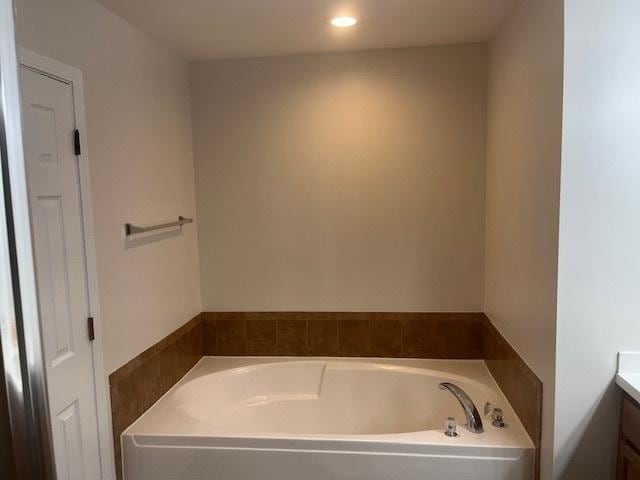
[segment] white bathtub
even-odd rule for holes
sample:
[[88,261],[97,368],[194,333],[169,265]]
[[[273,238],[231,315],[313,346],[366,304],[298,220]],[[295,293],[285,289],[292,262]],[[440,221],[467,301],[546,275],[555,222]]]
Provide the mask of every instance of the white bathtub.
[[[125,480],[472,480],[532,480],[534,451],[532,443],[482,361],[232,357],[205,357],[161,399],[122,434]],[[490,418],[483,417],[485,433],[475,434],[466,429],[463,410],[451,393],[438,389],[439,382],[453,382],[466,391],[482,414],[486,402],[503,409],[508,427],[503,429],[492,427]],[[444,419],[453,415],[459,423],[459,437],[451,438],[443,434]]]

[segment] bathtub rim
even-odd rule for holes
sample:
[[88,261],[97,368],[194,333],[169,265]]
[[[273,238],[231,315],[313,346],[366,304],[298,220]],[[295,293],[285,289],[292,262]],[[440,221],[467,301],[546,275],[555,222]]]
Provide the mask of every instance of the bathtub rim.
[[[361,442],[365,444],[386,443],[401,445],[420,445],[435,446],[443,444],[441,438],[431,439],[423,438],[424,431],[370,434],[307,434],[285,433],[248,433],[244,432],[219,434],[192,432],[188,433],[139,431],[138,427],[156,408],[185,384],[204,376],[254,365],[266,365],[277,363],[317,361],[353,363],[373,363],[408,367],[404,364],[414,365],[410,368],[426,369],[445,374],[461,375],[476,383],[477,379],[461,373],[450,372],[447,366],[456,368],[470,366],[483,376],[487,383],[481,382],[486,388],[494,389],[501,398],[501,406],[511,417],[510,428],[517,429],[519,438],[515,444],[487,444],[476,441],[485,438],[467,431],[465,426],[461,425],[461,436],[456,439],[455,448],[471,447],[517,449],[535,449],[534,443],[497,383],[485,361],[481,359],[429,359],[407,358],[356,357],[259,356],[202,356],[196,364],[138,418],[124,430],[119,439],[122,445],[125,436],[141,439],[152,439],[158,437],[181,439],[189,438],[196,441],[203,438],[243,441],[275,442],[292,439],[308,442]],[[205,363],[218,362],[244,363],[245,365],[216,368],[211,372],[191,378]],[[491,429],[489,417],[483,415],[483,420]],[[407,436],[419,437],[412,440],[406,440]],[[473,440],[469,443],[463,443],[469,439]]]

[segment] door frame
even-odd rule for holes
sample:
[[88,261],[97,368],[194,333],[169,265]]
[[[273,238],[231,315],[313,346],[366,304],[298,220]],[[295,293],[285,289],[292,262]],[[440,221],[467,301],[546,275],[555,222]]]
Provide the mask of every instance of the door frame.
[[108,375],[104,368],[102,322],[99,297],[98,280],[90,175],[90,171],[84,99],[83,73],[78,69],[20,47],[19,51],[19,64],[34,71],[71,85],[74,105],[76,127],[79,131],[81,147],[81,152],[78,156],[79,177],[82,223],[83,228],[89,305],[89,311],[94,320],[95,339],[92,343],[93,368],[101,468],[103,480],[115,480],[115,472],[112,423],[108,379]]
[[28,198],[22,138],[21,109],[17,54],[15,41],[14,8],[12,0],[0,0],[0,177],[2,181],[0,204],[0,248],[2,279],[10,284],[0,300],[0,318],[2,349],[8,405],[11,427],[15,472],[20,478],[30,479],[55,478],[54,460],[52,454],[48,403],[37,301]]

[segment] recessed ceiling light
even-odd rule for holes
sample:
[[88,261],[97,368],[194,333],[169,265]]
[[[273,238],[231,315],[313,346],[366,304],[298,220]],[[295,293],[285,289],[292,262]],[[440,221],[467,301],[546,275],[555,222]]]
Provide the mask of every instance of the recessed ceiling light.
[[358,20],[354,17],[348,16],[343,16],[339,17],[335,17],[331,19],[330,23],[335,27],[342,28],[346,28],[351,27],[357,24]]

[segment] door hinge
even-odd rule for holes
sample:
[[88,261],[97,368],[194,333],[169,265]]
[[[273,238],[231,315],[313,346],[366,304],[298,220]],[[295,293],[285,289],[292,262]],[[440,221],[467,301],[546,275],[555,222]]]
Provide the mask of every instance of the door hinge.
[[94,341],[95,339],[94,321],[94,317],[88,317],[88,336],[90,341]]
[[74,130],[74,147],[75,155],[77,155],[77,156],[81,154],[81,148],[80,133],[78,129]]

